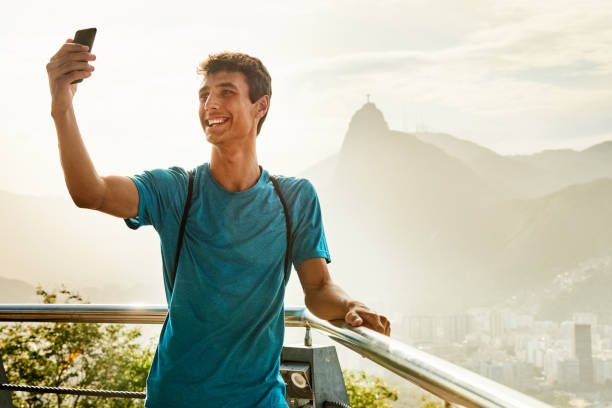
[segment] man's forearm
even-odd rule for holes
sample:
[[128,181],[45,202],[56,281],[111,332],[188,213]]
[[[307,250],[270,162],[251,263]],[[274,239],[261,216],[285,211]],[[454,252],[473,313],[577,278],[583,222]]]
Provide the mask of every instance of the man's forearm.
[[324,320],[343,320],[354,327],[363,325],[386,335],[390,335],[390,322],[386,317],[377,313],[362,303],[354,300],[330,278],[325,258],[312,258],[303,262],[296,268],[305,294],[305,304],[314,315]]
[[318,317],[325,320],[329,320],[344,319],[351,306],[359,302],[354,301],[342,288],[330,281],[323,285],[317,290],[313,290],[306,294],[305,299],[305,303],[309,310]]
[[103,183],[96,170],[84,144],[77,123],[74,111],[71,106],[69,109],[58,112],[52,110],[52,116],[54,120],[58,138],[58,145],[61,163],[63,170],[66,184],[70,194],[75,204],[81,207],[95,208],[103,193]]

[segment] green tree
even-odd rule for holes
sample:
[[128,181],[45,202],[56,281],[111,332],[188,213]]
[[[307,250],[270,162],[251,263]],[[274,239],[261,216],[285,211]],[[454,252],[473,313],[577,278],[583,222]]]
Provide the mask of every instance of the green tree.
[[389,401],[397,401],[398,397],[397,391],[388,387],[380,378],[368,375],[362,371],[357,372],[344,370],[343,373],[349,400],[351,408],[392,408]]
[[[121,324],[59,323],[18,323],[0,326],[0,354],[4,363],[9,383],[41,386],[104,389],[141,392],[145,389],[147,376],[154,352],[154,346],[151,342],[143,347],[137,341],[142,334],[139,328],[129,328]],[[143,400],[138,400],[14,392],[12,397],[16,406],[39,407],[143,407]],[[63,303],[88,303],[78,294],[63,288],[57,293],[38,288],[37,293],[42,299],[43,303],[52,304],[61,299]]]
[[444,404],[441,400],[424,391],[419,391],[415,393],[414,390],[407,391],[413,387],[406,389],[408,395],[404,395],[403,402],[399,400],[399,393],[397,389],[391,388],[380,378],[375,376],[369,375],[362,371],[354,371],[344,370],[343,373],[350,405],[353,408],[397,408],[401,407],[422,408],[443,408]]

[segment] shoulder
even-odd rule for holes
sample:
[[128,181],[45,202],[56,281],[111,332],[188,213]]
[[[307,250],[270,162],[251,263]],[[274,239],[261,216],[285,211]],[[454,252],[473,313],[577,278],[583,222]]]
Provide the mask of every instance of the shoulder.
[[289,196],[309,196],[316,195],[316,191],[314,186],[309,179],[289,176],[279,175],[274,175],[279,184],[279,186],[283,194],[287,194]]
[[184,186],[188,186],[189,176],[184,168],[177,166],[167,168],[159,168],[148,170],[134,176],[133,180],[147,189],[158,192],[162,194],[165,192],[171,194],[184,190]]
[[150,170],[144,171],[142,175],[149,178],[159,182],[169,182],[182,180],[188,178],[188,174],[186,170],[181,167],[175,166],[168,168],[158,168]]
[[288,204],[292,208],[303,208],[312,205],[313,202],[318,202],[317,194],[314,186],[309,179],[303,178],[280,175],[273,176],[277,179],[281,193]]

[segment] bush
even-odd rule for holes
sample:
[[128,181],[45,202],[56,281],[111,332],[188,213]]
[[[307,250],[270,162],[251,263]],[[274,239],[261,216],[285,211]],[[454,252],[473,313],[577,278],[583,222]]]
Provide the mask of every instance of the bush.
[[399,394],[397,390],[391,388],[380,378],[369,375],[362,371],[357,372],[344,370],[343,373],[351,408],[389,408],[400,407],[423,408],[444,408],[444,403],[437,398],[424,391],[415,391],[412,387],[406,388],[403,401],[399,401]]
[[364,371],[356,372],[348,371],[344,370],[343,373],[349,400],[351,408],[392,408],[392,405],[389,405],[388,401],[397,401],[398,397],[397,391],[391,389],[378,377],[366,375]]
[[[0,327],[0,356],[3,360],[9,382],[15,384],[61,387],[99,389],[142,392],[146,386],[146,380],[154,352],[154,346],[150,342],[145,348],[135,341],[142,335],[139,328],[130,329],[121,324],[55,323],[17,323]],[[12,394],[13,402],[16,406],[39,407],[141,407],[145,404],[143,400],[122,399],[16,392]],[[37,293],[45,304],[55,304],[60,297],[66,303],[86,303],[81,296],[64,288],[57,293],[38,288]]]

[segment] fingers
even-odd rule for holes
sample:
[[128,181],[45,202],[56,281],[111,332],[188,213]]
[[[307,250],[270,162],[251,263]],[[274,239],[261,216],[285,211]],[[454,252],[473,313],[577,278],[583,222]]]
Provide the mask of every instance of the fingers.
[[75,70],[82,70],[93,71],[94,67],[85,61],[67,61],[63,64],[58,65],[52,63],[48,69],[50,73],[53,72],[54,76],[62,75]]
[[79,51],[75,51],[65,54],[59,54],[51,58],[51,59],[47,66],[53,68],[62,66],[70,63],[75,61],[84,62],[92,61],[96,59],[95,55],[87,52]]
[[373,317],[367,321],[372,323],[366,325],[376,331],[388,336],[390,335],[390,323],[388,319],[384,316],[375,314],[377,313],[372,313]]
[[383,334],[387,335],[385,336],[390,336],[391,329],[389,320],[384,316],[383,317],[381,314],[380,319],[384,327],[384,331]]
[[366,327],[368,327],[374,330],[380,332],[384,334],[385,328],[381,321],[380,316],[374,312],[366,311],[359,314],[364,318],[366,323]]
[[71,71],[70,69],[66,70],[62,69],[75,61],[92,61],[96,59],[95,55],[88,52],[89,47],[79,44],[73,43],[73,39],[67,39],[58,52],[52,57],[47,65],[47,70],[50,77],[53,76],[57,77]]
[[[95,68],[87,62],[97,59],[95,55],[85,51],[88,47],[83,46],[71,43],[67,40],[58,53],[52,57],[50,61],[47,65],[47,70],[50,81],[55,82],[71,82],[77,79],[82,79],[91,75]],[[72,74],[79,71],[79,74]]]
[[349,311],[346,315],[345,317],[345,321],[355,327],[360,326],[363,322],[362,318],[361,318],[357,312],[353,311]]
[[390,335],[391,328],[389,320],[385,316],[379,315],[373,311],[370,310],[366,307],[359,307],[349,311],[345,317],[345,321],[355,327],[360,326],[363,324],[364,326],[388,336]]
[[51,59],[52,60],[58,57],[60,57],[69,53],[76,52],[87,52],[89,49],[89,47],[85,45],[74,43],[70,40],[72,42],[67,42],[62,45],[58,51]]
[[84,79],[90,76],[91,76],[91,72],[79,70],[80,71],[73,71],[65,76],[65,81],[71,84],[76,80],[80,79]]
[[49,69],[49,77],[51,81],[60,84],[66,82],[70,83],[76,79],[83,79],[89,77],[93,71],[94,67],[85,62],[75,62],[53,69]]
[[75,51],[68,54],[68,58],[69,60],[82,61],[92,61],[96,59],[95,55],[85,51]]

